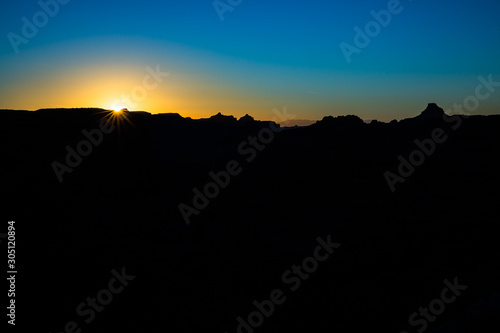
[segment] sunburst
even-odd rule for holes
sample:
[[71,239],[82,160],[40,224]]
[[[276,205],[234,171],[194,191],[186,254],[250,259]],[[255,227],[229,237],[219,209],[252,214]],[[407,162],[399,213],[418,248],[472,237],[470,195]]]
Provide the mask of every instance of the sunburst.
[[103,111],[104,114],[103,118],[107,118],[107,122],[111,122],[114,127],[115,125],[119,132],[121,130],[120,129],[126,125],[126,123],[134,127],[136,126],[133,123],[129,118],[130,117],[130,113],[127,108],[122,108],[120,109],[110,109]]

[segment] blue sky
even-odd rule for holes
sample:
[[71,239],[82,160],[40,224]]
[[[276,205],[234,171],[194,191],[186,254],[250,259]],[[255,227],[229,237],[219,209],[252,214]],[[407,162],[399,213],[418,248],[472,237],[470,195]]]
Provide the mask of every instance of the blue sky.
[[[185,116],[207,116],[218,111],[239,116],[249,113],[260,119],[272,118],[272,109],[285,107],[299,118],[320,119],[326,115],[357,114],[366,119],[390,120],[413,116],[423,110],[428,102],[435,102],[446,109],[472,95],[479,82],[478,77],[491,75],[495,81],[500,81],[500,3],[493,1],[457,1],[448,3],[426,0],[400,1],[398,14],[391,14],[391,22],[372,37],[370,43],[347,61],[339,45],[343,42],[354,45],[355,25],[364,30],[367,23],[374,20],[370,12],[387,10],[389,1],[282,1],[244,0],[231,11],[225,11],[222,22],[212,1],[118,1],[72,0],[60,7],[57,14],[50,18],[26,44],[20,44],[16,53],[8,36],[10,32],[22,37],[23,17],[32,22],[34,14],[42,9],[37,1],[8,1],[4,2],[1,17],[0,66],[0,108],[19,108],[32,109],[55,106],[96,106],[105,107],[141,83],[145,67],[159,65],[172,74],[144,99],[134,103],[137,108],[154,112],[178,112]],[[499,113],[500,92],[495,92],[472,113],[483,114]],[[33,90],[42,85],[39,93]]]

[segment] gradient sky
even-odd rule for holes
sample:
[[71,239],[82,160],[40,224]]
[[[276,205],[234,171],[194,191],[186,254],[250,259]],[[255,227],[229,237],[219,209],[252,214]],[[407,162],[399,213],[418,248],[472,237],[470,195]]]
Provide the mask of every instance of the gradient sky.
[[[500,82],[500,2],[492,0],[459,1],[402,0],[400,13],[391,15],[391,22],[372,37],[370,43],[347,61],[339,45],[344,42],[354,46],[355,26],[364,30],[367,23],[374,20],[370,12],[388,9],[388,1],[312,0],[308,1],[276,0],[245,0],[224,13],[222,22],[211,0],[118,1],[72,0],[60,7],[57,13],[44,24],[38,0],[8,0],[2,2],[0,56],[0,108],[26,109],[33,110],[49,107],[125,107],[152,112],[177,112],[184,116],[207,117],[219,112],[240,117],[248,113],[259,119],[272,119],[274,108],[284,108],[300,119],[319,119],[327,115],[357,114],[364,119],[389,120],[415,116],[425,108],[428,102],[434,102],[447,110],[475,93],[479,75]],[[33,15],[39,20],[38,32],[15,50],[9,38],[9,32],[23,37],[23,16],[33,23]],[[500,86],[480,106],[469,114],[500,114]],[[171,73],[154,88],[144,89],[144,79],[148,74],[147,67],[154,68]]]

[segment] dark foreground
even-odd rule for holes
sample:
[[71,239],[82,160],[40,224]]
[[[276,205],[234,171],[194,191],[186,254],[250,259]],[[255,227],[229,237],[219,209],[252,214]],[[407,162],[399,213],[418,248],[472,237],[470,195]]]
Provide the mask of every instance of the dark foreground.
[[[500,313],[500,256],[498,237],[500,190],[500,116],[443,117],[438,107],[431,106],[421,116],[396,123],[364,123],[355,116],[328,118],[308,127],[279,130],[272,123],[218,116],[196,121],[171,115],[150,115],[146,113],[122,113],[120,127],[98,136],[102,110],[45,110],[34,112],[0,111],[0,182],[4,194],[1,233],[7,233],[7,221],[16,220],[16,332],[36,327],[39,332],[291,332],[491,332],[488,326],[497,327]],[[73,156],[66,162],[67,147],[89,154],[79,159]],[[86,129],[94,141],[91,150],[81,141],[92,141],[81,131]],[[8,239],[2,239],[3,253]]]

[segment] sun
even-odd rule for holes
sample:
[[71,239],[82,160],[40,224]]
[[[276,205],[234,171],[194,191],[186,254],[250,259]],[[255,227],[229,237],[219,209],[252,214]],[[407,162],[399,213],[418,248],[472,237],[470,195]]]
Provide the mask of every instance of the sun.
[[124,107],[116,107],[116,106],[109,109],[108,109],[113,115],[117,116],[124,113],[128,111],[128,109]]
[[123,107],[123,108],[122,108],[115,107],[103,110],[103,119],[107,119],[107,122],[111,123],[118,128],[118,132],[120,132],[120,129],[128,125],[135,127],[135,126],[131,120],[130,118],[129,120],[130,113],[127,108]]
[[115,103],[111,104],[112,106],[107,110],[110,110],[117,113],[121,113],[123,111],[128,111],[128,109],[125,103],[120,103],[119,101],[115,101]]

